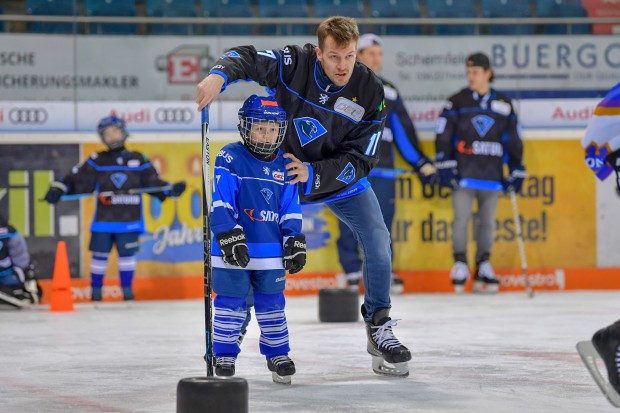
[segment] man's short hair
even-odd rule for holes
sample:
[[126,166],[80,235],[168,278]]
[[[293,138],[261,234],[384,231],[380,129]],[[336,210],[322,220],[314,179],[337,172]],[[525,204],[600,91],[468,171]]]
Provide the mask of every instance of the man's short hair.
[[359,36],[359,31],[356,20],[352,18],[340,16],[332,16],[321,23],[317,29],[318,45],[321,50],[324,48],[326,39],[330,35],[338,47],[344,47],[353,42],[357,43]]

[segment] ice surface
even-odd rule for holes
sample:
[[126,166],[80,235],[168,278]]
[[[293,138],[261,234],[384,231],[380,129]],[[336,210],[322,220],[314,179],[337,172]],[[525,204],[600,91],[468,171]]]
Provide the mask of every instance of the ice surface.
[[[273,383],[264,359],[258,352],[258,329],[254,319],[242,346],[243,351],[237,363],[237,375],[249,380],[251,412],[586,412],[613,411],[582,364],[575,350],[575,342],[590,338],[596,330],[620,318],[620,292],[566,292],[562,293],[541,293],[531,300],[523,293],[501,294],[495,296],[409,295],[393,297],[392,317],[402,319],[395,329],[396,336],[413,351],[409,378],[403,379],[381,377],[372,373],[363,323],[318,323],[316,297],[287,298],[287,310],[293,359],[298,367],[291,387]],[[99,310],[90,305],[78,305],[74,313],[52,313],[42,310],[0,312],[0,412],[150,412],[175,412],[176,383],[183,377],[204,376],[203,302],[199,301],[134,302],[130,308],[123,304],[102,304]]]

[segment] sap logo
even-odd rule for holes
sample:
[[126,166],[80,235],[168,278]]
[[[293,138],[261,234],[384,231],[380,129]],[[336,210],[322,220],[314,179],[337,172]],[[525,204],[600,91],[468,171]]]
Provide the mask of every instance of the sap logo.
[[282,181],[284,180],[284,173],[280,171],[273,171],[272,174],[272,176],[275,180]]
[[293,122],[302,147],[323,135],[327,132],[327,131],[319,121],[313,118],[308,117],[296,118],[293,121]]
[[349,162],[345,167],[338,177],[336,179],[346,184],[348,184],[352,182],[355,177],[355,167]]
[[118,172],[111,175],[110,178],[114,185],[117,189],[120,189],[126,181],[127,179],[127,175],[123,173]]
[[259,216],[255,216],[255,209],[245,208],[244,212],[252,221],[261,222],[275,222],[279,221],[279,214],[275,212],[262,210],[259,212]]
[[362,118],[366,110],[363,107],[352,101],[343,97],[339,97],[336,102],[334,106],[334,110],[339,113],[357,122],[361,121]]
[[217,156],[222,158],[228,163],[232,163],[234,159],[234,157],[223,150],[220,150],[220,151]]
[[491,128],[495,122],[493,118],[485,115],[477,115],[471,119],[471,122],[480,137],[483,138],[488,132]]
[[270,198],[272,197],[273,193],[272,191],[266,188],[264,188],[260,190],[260,192],[263,196],[267,203],[269,203]]

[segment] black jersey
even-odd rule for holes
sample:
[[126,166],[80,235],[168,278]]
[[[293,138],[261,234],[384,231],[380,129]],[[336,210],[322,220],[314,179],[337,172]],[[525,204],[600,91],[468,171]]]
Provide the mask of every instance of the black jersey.
[[252,45],[232,48],[220,58],[210,72],[219,74],[225,78],[224,90],[228,84],[240,80],[253,80],[266,87],[287,113],[288,126],[282,149],[293,154],[302,161],[309,164],[310,176],[308,182],[300,186],[301,202],[317,202],[354,195],[369,187],[366,177],[377,162],[377,148],[382,134],[385,121],[385,106],[383,88],[379,79],[363,64],[356,62],[350,81],[342,88],[323,90],[316,77],[322,73],[313,45],[307,43],[303,48],[298,46],[288,46],[280,50],[257,51]]
[[420,149],[418,137],[413,123],[405,106],[398,90],[392,83],[379,76],[383,84],[387,110],[387,119],[379,150],[379,167],[394,168],[395,158],[394,144],[404,159],[417,171],[428,159]]
[[30,264],[30,258],[24,238],[21,235],[14,227],[10,225],[4,217],[0,216],[0,277],[12,274],[14,266],[24,269]]
[[[165,186],[167,182],[160,179],[156,170],[146,156],[138,152],[123,150],[95,152],[84,162],[75,166],[70,173],[61,180],[67,187],[67,194],[89,193],[95,191],[99,193],[112,191],[113,195],[107,196],[99,195],[91,230],[95,232],[144,232],[144,226],[142,212],[142,195],[129,193],[130,189]],[[166,195],[162,192],[150,194],[164,200]]]
[[460,186],[479,189],[502,190],[501,182],[503,177],[503,162],[512,167],[520,166],[522,162],[522,142],[517,129],[517,119],[510,98],[492,89],[484,97],[466,88],[449,98],[437,123],[436,130],[436,152],[438,161],[456,160]]

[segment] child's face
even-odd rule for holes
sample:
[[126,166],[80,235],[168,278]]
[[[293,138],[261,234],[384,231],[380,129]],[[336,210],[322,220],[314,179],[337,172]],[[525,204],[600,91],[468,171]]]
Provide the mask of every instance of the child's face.
[[122,141],[123,137],[123,131],[116,126],[109,126],[104,129],[102,133],[103,139],[106,144],[110,145],[117,142]]
[[278,138],[279,128],[279,124],[275,122],[253,122],[251,130],[251,140],[256,143],[262,143],[272,145],[276,143]]

